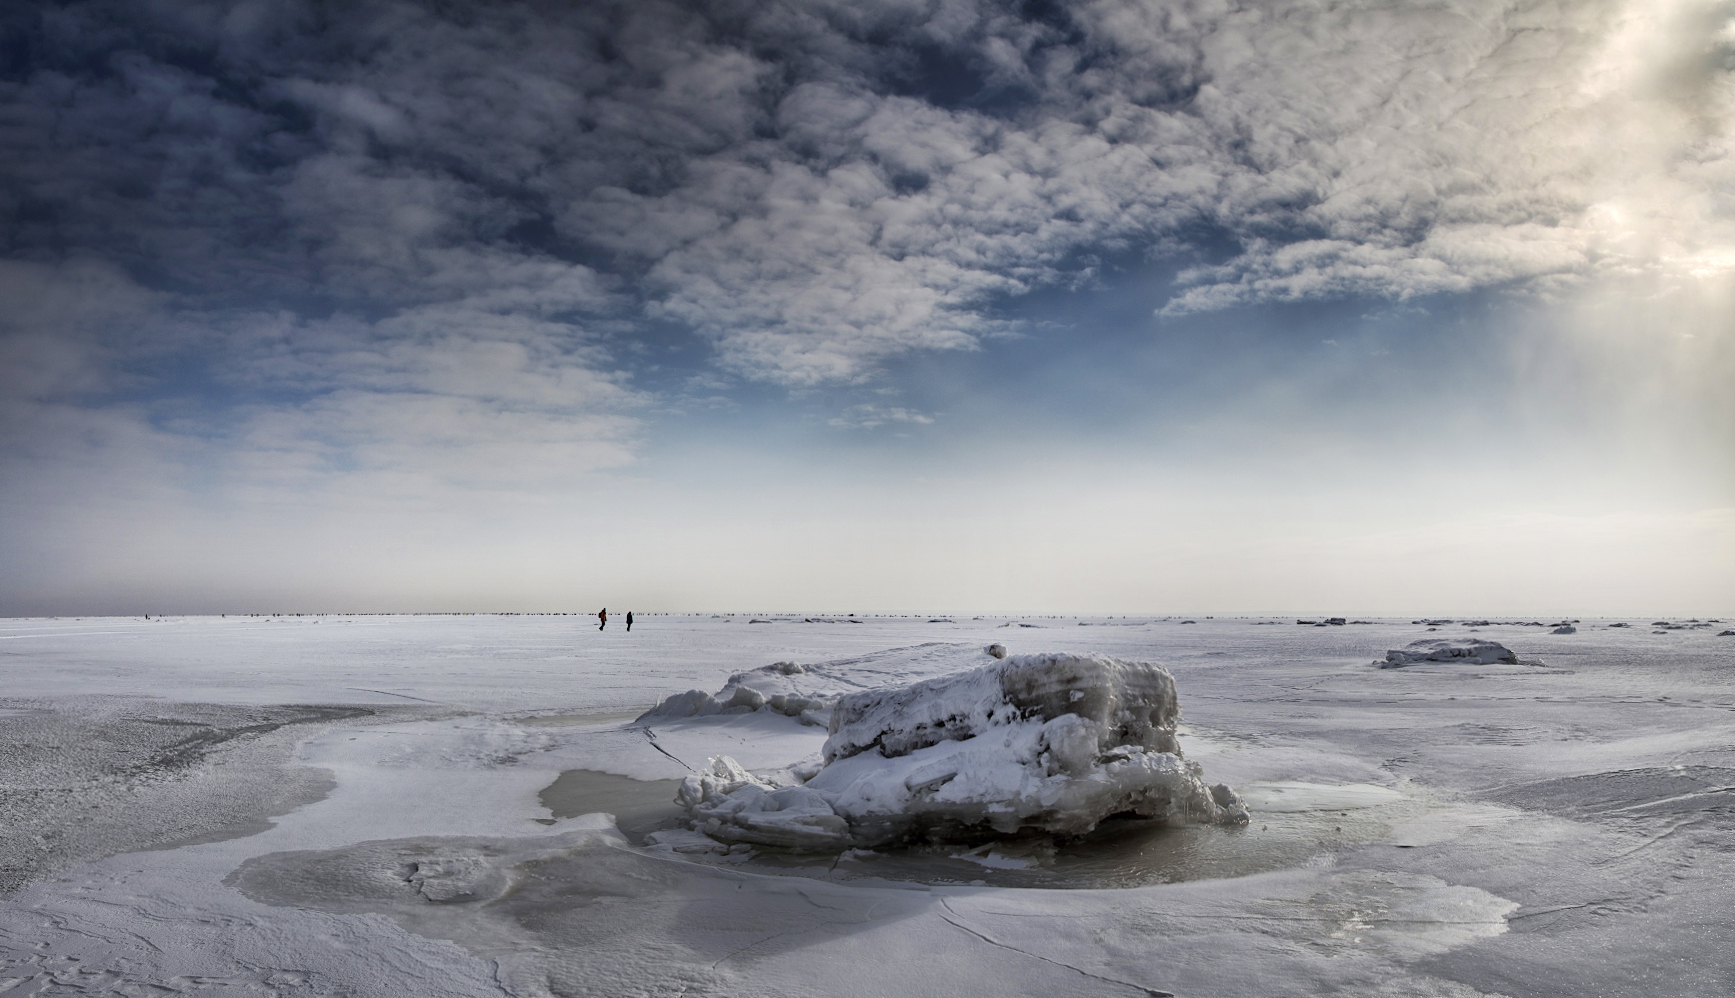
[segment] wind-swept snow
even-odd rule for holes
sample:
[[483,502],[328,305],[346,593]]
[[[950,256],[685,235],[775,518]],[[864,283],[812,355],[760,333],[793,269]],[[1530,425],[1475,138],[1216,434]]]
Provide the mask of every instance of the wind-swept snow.
[[[826,834],[814,773],[859,764],[890,776],[931,756],[990,748],[1051,723],[1038,711],[1017,725],[970,727],[971,737],[917,738],[917,712],[837,714],[857,751],[824,764],[828,730],[778,712],[777,694],[827,702],[949,679],[995,663],[983,646],[1038,635],[993,620],[890,618],[828,625],[646,616],[630,635],[570,616],[9,621],[0,630],[0,767],[25,794],[0,794],[0,865],[17,874],[0,902],[0,983],[13,993],[478,995],[809,994],[861,998],[890,994],[1291,996],[1646,996],[1727,994],[1731,961],[1704,940],[1728,935],[1735,852],[1726,788],[1735,783],[1735,716],[1725,709],[1734,644],[1726,620],[1658,635],[1588,619],[1562,637],[1540,624],[1483,624],[1480,633],[1572,670],[1449,659],[1370,676],[1366,663],[1429,633],[1408,621],[1314,628],[1256,626],[1263,620],[1042,621],[1086,657],[1162,662],[1186,700],[1185,759],[1244,792],[1253,820],[1244,827],[1110,820],[1077,840],[1036,834],[971,844],[789,854],[745,840],[786,812]],[[669,797],[697,769],[740,802],[734,843],[662,825],[687,819]],[[626,724],[659,698],[734,684],[763,694],[765,706]],[[360,707],[374,713],[301,719],[310,711]],[[270,782],[318,794],[253,794]],[[1043,773],[1022,764],[1001,770],[1041,782]],[[909,751],[884,757],[885,731]]]

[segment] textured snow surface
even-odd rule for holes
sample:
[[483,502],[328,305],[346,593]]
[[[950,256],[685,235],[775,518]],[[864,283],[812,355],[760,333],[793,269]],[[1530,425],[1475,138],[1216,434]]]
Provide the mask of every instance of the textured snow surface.
[[[1735,975],[1727,885],[1734,878],[1735,642],[1710,628],[1617,628],[1585,619],[1570,636],[1534,626],[1387,621],[1312,629],[1224,619],[877,619],[837,624],[645,616],[627,636],[572,616],[0,621],[1,995],[506,995],[1287,995],[1407,998],[1727,996]],[[613,794],[643,779],[656,796],[725,755],[769,798],[822,765],[829,731],[769,705],[775,694],[823,700],[937,680],[990,663],[985,645],[1008,644],[1008,662],[1063,642],[1081,659],[1163,662],[1187,710],[1173,731],[1189,762],[1242,791],[1252,814],[1247,826],[1108,821],[1084,838],[1033,849],[1031,839],[796,856],[667,827],[661,846],[635,847],[605,812],[568,800],[557,818],[539,798],[564,772],[587,770]],[[1370,675],[1367,663],[1420,638],[1496,640],[1550,667],[1446,660]],[[742,674],[766,707],[632,722],[652,705],[689,690],[723,690]],[[913,747],[887,764],[983,742],[984,733]],[[873,726],[863,710],[847,741]]]

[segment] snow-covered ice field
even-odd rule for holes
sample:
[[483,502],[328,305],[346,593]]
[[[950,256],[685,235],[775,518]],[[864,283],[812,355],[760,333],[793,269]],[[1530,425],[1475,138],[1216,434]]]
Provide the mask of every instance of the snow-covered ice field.
[[[847,618],[641,617],[632,633],[580,616],[297,617],[0,621],[0,994],[685,995],[1702,996],[1735,994],[1735,639],[1716,626],[1582,620],[1569,635],[1541,626],[1384,621],[1317,627],[1249,619]],[[667,695],[721,689],[731,674],[777,662],[862,661],[835,673],[866,686],[913,681],[991,641],[1020,653],[1076,651],[1160,664],[1174,674],[1182,708],[1181,749],[1252,806],[1249,826],[1154,829],[1126,822],[1054,852],[1030,843],[801,857],[752,852],[690,858],[637,844],[672,815],[672,782],[721,753],[752,769],[776,769],[819,751],[826,730],[771,711],[629,724]],[[1383,669],[1373,664],[1418,638],[1474,637],[1504,643],[1520,663],[1424,662]]]

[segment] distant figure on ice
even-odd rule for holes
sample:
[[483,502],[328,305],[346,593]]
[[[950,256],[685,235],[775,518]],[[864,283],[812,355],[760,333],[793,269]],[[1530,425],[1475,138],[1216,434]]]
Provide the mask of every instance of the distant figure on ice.
[[599,620],[599,630],[606,628],[607,616],[607,611],[605,606],[598,614]]
[[633,615],[632,611],[628,611],[626,615],[625,622],[626,630],[630,632],[633,622]]

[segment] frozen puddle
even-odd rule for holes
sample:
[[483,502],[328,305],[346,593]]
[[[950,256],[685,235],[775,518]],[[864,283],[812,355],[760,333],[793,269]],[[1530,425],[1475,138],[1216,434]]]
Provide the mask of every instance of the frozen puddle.
[[540,793],[539,800],[558,820],[596,813],[612,814],[621,833],[634,845],[641,845],[646,834],[660,829],[673,827],[686,816],[684,810],[673,801],[681,780],[642,780],[584,769],[562,771],[557,779]]
[[[1402,794],[1376,786],[1273,783],[1249,785],[1269,793],[1274,806],[1255,805],[1255,819],[1248,827],[1172,826],[1141,819],[1111,818],[1090,834],[1058,845],[1047,837],[1004,839],[971,848],[953,845],[845,851],[839,854],[790,853],[767,848],[721,859],[694,857],[689,861],[763,873],[830,880],[1059,889],[1109,889],[1237,877],[1300,866],[1324,851],[1381,840],[1393,822],[1410,815]],[[596,814],[613,814],[623,838],[636,846],[650,831],[678,826],[685,813],[673,800],[679,780],[646,781],[587,770],[567,770],[539,795],[557,820]]]
[[1358,821],[1341,814],[1257,814],[1249,827],[1228,829],[1206,826],[1165,826],[1138,819],[1109,819],[1086,837],[1059,845],[1047,839],[1001,840],[973,848],[931,847],[849,852],[816,864],[816,857],[758,852],[742,868],[764,872],[784,872],[836,880],[876,880],[927,884],[1070,890],[1125,889],[1155,885],[1236,878],[1299,867],[1333,849],[1374,841],[1388,833],[1386,821]]
[[1271,813],[1291,813],[1311,811],[1332,811],[1360,809],[1395,803],[1403,799],[1403,795],[1389,788],[1363,783],[1335,785],[1293,781],[1248,783],[1241,788],[1241,794],[1253,811]]
[[471,954],[493,962],[507,993],[564,995],[726,993],[736,967],[896,923],[932,906],[925,890],[860,890],[796,878],[756,877],[733,869],[695,864],[631,848],[602,820],[578,821],[560,834],[527,838],[433,837],[366,842],[331,851],[276,853],[248,860],[226,881],[257,902],[343,914],[384,914],[417,935],[456,942]]
[[[225,881],[255,901],[341,915],[384,914],[415,935],[454,943],[491,964],[504,991],[524,995],[984,993],[1067,995],[1212,993],[1212,967],[1239,966],[1277,948],[1292,973],[1330,975],[1343,958],[1377,969],[1432,956],[1503,933],[1515,903],[1484,891],[1412,873],[1333,869],[1317,863],[1251,877],[1149,886],[1121,891],[998,890],[976,885],[922,885],[887,881],[839,883],[799,876],[766,876],[760,867],[697,863],[630,847],[603,819],[575,819],[559,834],[523,838],[433,837],[366,842],[336,850],[276,853],[248,860]],[[1016,961],[1016,982],[959,952],[973,949]],[[1212,956],[1208,960],[1150,959],[1151,951]]]

